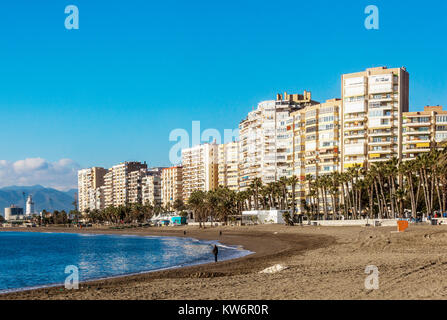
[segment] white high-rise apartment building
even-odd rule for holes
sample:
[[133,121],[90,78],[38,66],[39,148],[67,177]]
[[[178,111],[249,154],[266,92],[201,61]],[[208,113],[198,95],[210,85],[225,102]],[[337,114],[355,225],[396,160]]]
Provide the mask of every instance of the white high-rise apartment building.
[[79,181],[80,207],[83,212],[96,209],[101,210],[110,206],[118,207],[134,203],[145,204],[149,203],[154,206],[160,206],[162,203],[161,180],[161,173],[163,168],[154,168],[148,169],[146,163],[134,162],[125,162],[114,166],[108,170],[101,168],[92,168],[79,171]]
[[182,160],[183,200],[186,202],[194,190],[210,191],[216,188],[218,183],[218,147],[216,143],[206,143],[182,150]]
[[90,189],[89,192],[89,202],[90,200],[89,209],[92,210],[103,210],[105,207],[105,186],[101,186],[101,187],[94,189]]
[[242,191],[247,189],[255,178],[260,178],[263,183],[267,183],[277,181],[283,176],[287,176],[290,170],[287,157],[291,147],[290,140],[292,132],[287,129],[294,123],[289,113],[317,103],[316,101],[311,100],[311,93],[305,91],[303,95],[284,93],[284,95],[278,94],[276,100],[264,101],[259,103],[257,109],[249,113],[246,119],[241,122],[239,126],[239,134],[240,138],[239,151],[239,189]]
[[142,204],[149,204],[153,206],[162,206],[162,190],[161,175],[161,171],[155,170],[148,170],[146,174],[142,180]]
[[239,187],[238,182],[238,176],[239,168],[238,155],[239,157],[238,149],[239,143],[235,141],[224,144],[218,145],[218,185],[221,186],[227,187],[231,190],[238,190]]
[[91,201],[90,198],[90,190],[94,190],[98,188],[104,184],[104,178],[107,172],[107,170],[103,168],[97,167],[89,168],[78,171],[78,195],[79,211],[82,213],[89,209]]
[[133,172],[147,169],[147,164],[138,162],[126,162],[113,166],[104,177],[105,193],[104,197],[105,199],[105,207],[112,206],[119,207],[134,202],[138,202],[139,197],[136,184],[140,176],[140,173],[135,174]]
[[409,75],[405,68],[397,68],[389,69],[385,67],[379,67],[360,72],[342,75],[342,160],[342,171],[356,165],[367,166],[377,162],[389,160],[393,157],[402,160],[402,112],[408,112],[409,104]]

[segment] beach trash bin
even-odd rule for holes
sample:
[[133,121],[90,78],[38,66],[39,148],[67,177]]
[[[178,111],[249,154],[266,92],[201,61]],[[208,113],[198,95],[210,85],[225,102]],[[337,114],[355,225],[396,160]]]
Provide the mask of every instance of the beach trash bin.
[[438,220],[436,219],[432,219],[431,221],[431,225],[437,225],[438,224]]
[[379,221],[374,221],[374,226],[377,227],[381,226],[381,222]]
[[398,232],[403,232],[407,229],[409,225],[408,221],[404,220],[400,220],[398,221],[397,222],[397,226]]
[[314,227],[315,226],[318,226],[318,222],[313,222]]

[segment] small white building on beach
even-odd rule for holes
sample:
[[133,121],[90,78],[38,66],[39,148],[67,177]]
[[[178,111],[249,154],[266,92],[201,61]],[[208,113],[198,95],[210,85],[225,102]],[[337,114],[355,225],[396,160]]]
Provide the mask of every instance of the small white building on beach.
[[270,224],[285,224],[285,221],[283,217],[283,214],[288,212],[288,210],[253,210],[249,211],[242,211],[242,223],[249,223]]

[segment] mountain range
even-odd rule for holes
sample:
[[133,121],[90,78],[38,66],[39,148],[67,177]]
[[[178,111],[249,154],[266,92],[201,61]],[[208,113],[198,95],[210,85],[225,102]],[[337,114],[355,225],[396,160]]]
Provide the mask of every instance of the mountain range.
[[38,213],[44,209],[48,211],[59,210],[59,211],[64,210],[67,212],[74,209],[73,202],[75,199],[76,188],[65,192],[50,188],[46,188],[40,185],[36,185],[34,186],[12,186],[0,188],[0,213],[4,216],[4,208],[8,207],[13,204],[19,207],[25,208],[25,198],[31,195],[35,204],[35,211]]

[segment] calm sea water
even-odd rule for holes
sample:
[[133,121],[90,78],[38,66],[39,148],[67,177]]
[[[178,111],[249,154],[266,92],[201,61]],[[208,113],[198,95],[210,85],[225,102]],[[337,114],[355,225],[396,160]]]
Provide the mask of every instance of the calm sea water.
[[[79,267],[79,277],[82,281],[152,271],[162,269],[211,262],[215,260],[211,252],[214,241],[201,241],[189,238],[113,235],[72,234],[68,233],[10,232],[0,232],[0,293],[20,289],[59,284],[63,284],[68,275],[65,271],[66,266],[73,265]],[[239,248],[221,245],[217,243],[219,248],[219,260],[240,257],[251,253]]]

